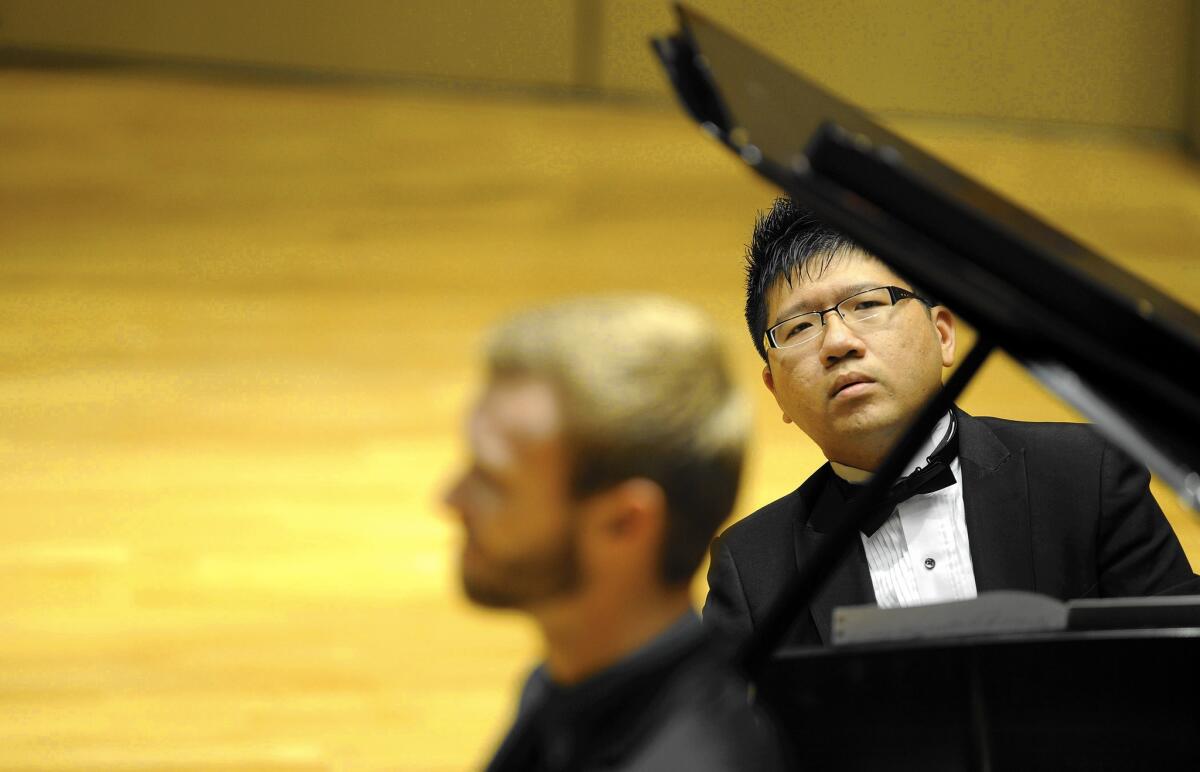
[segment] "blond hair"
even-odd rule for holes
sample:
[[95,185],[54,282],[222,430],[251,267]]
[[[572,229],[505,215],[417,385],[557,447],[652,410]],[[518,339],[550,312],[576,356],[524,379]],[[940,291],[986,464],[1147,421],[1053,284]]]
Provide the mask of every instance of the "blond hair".
[[662,549],[662,577],[667,584],[687,582],[698,567],[718,526],[730,513],[736,496],[750,423],[747,405],[733,382],[716,332],[702,314],[682,302],[651,296],[581,298],[523,313],[494,330],[487,352],[491,376],[532,375],[546,379],[555,389],[561,404],[565,439],[572,458],[572,489],[579,498],[635,477],[651,479],[663,489],[668,506],[668,523]]

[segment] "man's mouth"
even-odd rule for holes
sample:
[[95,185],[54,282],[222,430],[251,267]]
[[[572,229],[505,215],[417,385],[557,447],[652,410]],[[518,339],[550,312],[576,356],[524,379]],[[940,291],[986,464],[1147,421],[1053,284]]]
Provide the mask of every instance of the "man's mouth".
[[848,373],[840,376],[835,380],[830,390],[829,395],[831,399],[841,396],[849,397],[866,390],[869,384],[874,383],[873,379],[865,375],[856,373]]

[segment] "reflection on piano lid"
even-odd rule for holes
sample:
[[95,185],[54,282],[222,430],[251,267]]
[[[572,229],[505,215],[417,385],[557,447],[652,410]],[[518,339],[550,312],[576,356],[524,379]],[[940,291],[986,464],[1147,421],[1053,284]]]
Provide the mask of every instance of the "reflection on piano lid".
[[919,640],[1074,631],[1184,628],[1200,628],[1200,596],[1193,595],[1128,598],[1082,599],[1063,602],[1042,594],[1014,591],[983,592],[975,599],[897,608],[883,609],[873,604],[835,608],[833,615],[833,644],[840,645]]

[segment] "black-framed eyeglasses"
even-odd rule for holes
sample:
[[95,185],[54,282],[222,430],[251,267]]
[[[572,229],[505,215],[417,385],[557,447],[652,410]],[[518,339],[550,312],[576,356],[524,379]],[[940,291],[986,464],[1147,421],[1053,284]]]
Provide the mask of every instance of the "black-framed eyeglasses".
[[884,286],[858,292],[842,300],[834,306],[823,310],[804,313],[782,321],[767,330],[764,337],[767,347],[778,348],[797,346],[817,339],[823,332],[825,317],[830,311],[836,311],[843,321],[855,332],[865,332],[871,329],[886,326],[890,319],[895,304],[906,299],[915,299],[931,307],[931,302],[909,290],[894,286]]

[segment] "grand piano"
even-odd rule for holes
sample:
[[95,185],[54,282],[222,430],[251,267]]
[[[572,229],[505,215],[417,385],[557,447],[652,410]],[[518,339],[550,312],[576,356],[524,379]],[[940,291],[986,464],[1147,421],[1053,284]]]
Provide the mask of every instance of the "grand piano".
[[1200,510],[1200,318],[1184,305],[875,122],[867,114],[778,63],[693,10],[678,6],[679,31],[652,41],[684,110],[713,138],[752,169],[951,307],[979,332],[976,344],[890,454],[824,548],[805,564],[738,657],[760,701],[777,715],[795,742],[798,766],[814,769],[1200,769],[1200,599],[1188,596],[1167,604],[1135,601],[1063,615],[1064,624],[1033,631],[977,630],[951,635],[865,640],[825,649],[779,648],[797,608],[805,608],[856,539],[861,526],[935,425],[992,352],[1001,348],[1173,488],[1189,507]]

